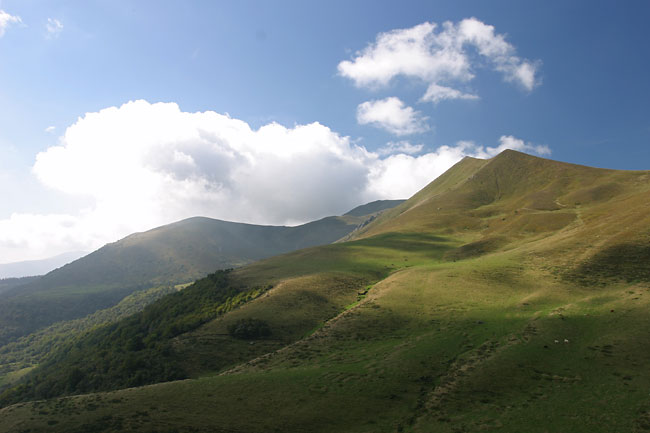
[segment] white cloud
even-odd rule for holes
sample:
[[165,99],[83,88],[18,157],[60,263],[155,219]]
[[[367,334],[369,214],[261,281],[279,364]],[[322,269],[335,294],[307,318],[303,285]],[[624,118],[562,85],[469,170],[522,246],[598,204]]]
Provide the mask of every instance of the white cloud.
[[264,224],[288,224],[309,221],[328,215],[340,214],[362,203],[383,198],[407,198],[466,155],[480,156],[491,155],[506,145],[522,150],[540,149],[513,137],[503,136],[497,148],[486,148],[467,142],[441,147],[432,152],[416,156],[405,154],[422,150],[419,146],[404,142],[387,145],[399,153],[384,157],[382,152],[370,152],[321,124],[315,123],[287,128],[274,122],[253,130],[246,122],[213,112],[182,112],[176,104],[136,101],[87,114],[66,129],[58,144],[37,155],[32,171],[44,185],[59,192],[85,199],[86,207],[64,214],[16,213],[0,222],[0,263],[52,256],[65,251],[80,250],[88,251],[132,233],[193,216],[201,215],[228,220]]
[[47,21],[46,25],[46,29],[48,37],[53,38],[58,37],[58,35],[62,32],[64,27],[62,23],[58,19],[52,18],[48,18]]
[[[320,124],[298,125],[291,130],[273,122],[253,131],[247,123],[214,112],[192,113],[182,112],[176,104],[137,101],[87,114],[67,129],[59,145],[37,155],[33,171],[46,186],[68,193],[94,197],[100,206],[113,207],[128,202],[135,212],[147,213],[164,209],[177,217],[200,213],[253,222],[285,223],[293,219],[306,220],[321,214],[325,203],[330,204],[338,196],[345,182],[358,183],[355,177],[364,178],[365,150],[351,145],[347,137],[342,137]],[[326,176],[330,176],[332,167],[343,172],[333,189],[324,192],[307,208],[298,204],[311,201],[311,189]]]
[[384,99],[364,102],[357,107],[357,120],[359,124],[369,124],[384,129],[389,132],[396,135],[406,135],[421,132],[428,130],[425,117],[411,107],[405,105],[403,101],[396,97],[389,97]]
[[44,129],[44,132],[49,133],[54,133],[56,129],[56,127],[54,126],[49,126]]
[[442,146],[432,152],[417,156],[402,154],[392,155],[384,159],[380,159],[370,168],[368,189],[371,194],[377,197],[392,199],[408,198],[444,172],[465,156],[472,155],[473,148],[467,148],[463,144],[454,146]]
[[507,42],[504,35],[495,33],[494,27],[483,23],[475,18],[467,18],[458,23],[446,22],[439,26],[435,23],[426,22],[411,28],[395,30],[379,34],[374,42],[358,53],[353,59],[340,62],[338,66],[338,73],[353,80],[357,86],[372,87],[386,86],[392,79],[400,75],[421,80],[429,85],[429,89],[423,99],[437,102],[442,99],[475,99],[476,95],[465,93],[441,83],[464,83],[470,81],[475,75],[474,69],[481,66],[469,48],[473,48],[479,56],[487,59],[494,69],[502,73],[506,80],[518,83],[529,92],[538,82],[536,75],[539,62],[533,62],[517,57],[515,47]]
[[402,140],[397,142],[389,142],[384,146],[378,149],[377,152],[380,156],[384,156],[393,154],[398,153],[408,154],[410,155],[419,153],[423,150],[424,146],[423,144],[411,144],[410,142]]
[[429,85],[425,94],[421,99],[421,101],[426,102],[430,102],[437,103],[443,100],[450,99],[455,99],[476,100],[480,98],[474,94],[464,93],[456,89],[444,86],[441,86],[435,83]]
[[499,145],[496,147],[476,148],[474,155],[479,158],[490,158],[495,156],[507,149],[515,150],[528,153],[532,153],[543,156],[547,156],[551,154],[551,151],[549,147],[545,145],[535,145],[529,142],[527,143],[522,140],[512,136],[501,136],[499,140]]
[[18,24],[22,22],[21,18],[18,16],[13,16],[3,10],[0,10],[0,37],[4,36],[6,29],[12,24]]

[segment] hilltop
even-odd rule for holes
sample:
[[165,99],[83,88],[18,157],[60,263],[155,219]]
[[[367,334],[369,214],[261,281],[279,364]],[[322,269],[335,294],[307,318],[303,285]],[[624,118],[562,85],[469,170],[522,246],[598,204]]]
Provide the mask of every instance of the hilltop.
[[[147,307],[142,313],[111,326],[97,329],[57,352],[1,397],[6,407],[0,410],[0,431],[43,430],[74,432],[78,431],[379,432],[569,431],[576,432],[647,431],[650,427],[650,372],[650,354],[644,349],[650,324],[650,172],[589,168],[506,151],[489,160],[464,159],[404,203],[386,211],[350,235],[350,241],[304,249],[258,261],[225,274],[216,274]],[[242,339],[228,331],[247,320],[264,322],[271,334]]]

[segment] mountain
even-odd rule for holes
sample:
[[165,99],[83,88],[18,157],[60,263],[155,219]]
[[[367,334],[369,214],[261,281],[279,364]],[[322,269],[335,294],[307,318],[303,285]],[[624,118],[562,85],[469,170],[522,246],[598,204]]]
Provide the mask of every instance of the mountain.
[[50,258],[38,260],[34,260],[0,264],[0,279],[17,278],[42,275],[71,262],[87,254],[84,252],[68,252]]
[[156,302],[130,318],[92,331],[57,351],[0,397],[0,431],[83,431],[366,432],[548,432],[642,432],[650,429],[650,352],[646,351],[650,316],[650,172],[606,170],[562,163],[507,150],[490,160],[464,159],[407,201],[387,211],[353,233],[349,241],[308,248],[269,258],[226,272],[218,272]]
[[[79,318],[114,305],[134,291],[164,285],[172,285],[193,281],[215,270],[239,266],[267,257],[311,246],[331,243],[346,235],[393,203],[380,201],[365,207],[361,206],[340,217],[329,217],[294,227],[245,224],[200,217],[191,218],[126,237],[47,274],[35,281],[9,289],[0,294],[0,345],[58,321]],[[370,214],[360,215],[360,209],[367,209]]]

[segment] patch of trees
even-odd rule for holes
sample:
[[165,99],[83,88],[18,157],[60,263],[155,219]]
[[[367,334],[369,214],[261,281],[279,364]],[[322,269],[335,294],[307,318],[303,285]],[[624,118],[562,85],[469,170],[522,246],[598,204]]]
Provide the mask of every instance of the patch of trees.
[[122,299],[133,292],[145,288],[140,286],[127,288],[115,288],[110,290],[94,287],[86,287],[84,293],[66,293],[62,290],[54,289],[50,292],[38,293],[5,293],[0,300],[0,345],[7,344],[53,323],[65,320],[71,320],[83,317],[96,311],[114,306]]
[[267,337],[271,335],[271,330],[267,322],[257,319],[249,318],[239,320],[228,327],[228,332],[232,337],[240,339],[255,339]]
[[186,378],[181,360],[176,357],[172,345],[172,338],[190,331],[265,292],[269,287],[251,289],[235,286],[229,279],[230,270],[222,270],[209,275],[181,291],[168,295],[149,305],[142,311],[116,323],[102,326],[64,345],[47,358],[41,365],[26,376],[20,384],[0,394],[0,406],[28,400],[50,398],[65,395],[111,390]]
[[[177,291],[173,286],[161,286],[132,294],[123,299],[120,303],[110,308],[98,311],[81,319],[65,321],[56,323],[1,347],[0,348],[0,376],[7,374],[20,369],[40,364],[47,356],[91,330],[100,326],[116,322],[140,311],[146,306],[166,295]],[[1,392],[12,384],[0,384],[0,392]]]
[[0,294],[7,292],[19,287],[35,281],[39,279],[39,276],[28,276],[30,277],[10,278],[0,278]]

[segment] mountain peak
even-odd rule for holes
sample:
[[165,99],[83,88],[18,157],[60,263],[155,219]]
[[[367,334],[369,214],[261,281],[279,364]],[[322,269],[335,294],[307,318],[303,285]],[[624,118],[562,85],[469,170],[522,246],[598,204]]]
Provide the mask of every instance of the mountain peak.
[[558,162],[552,160],[533,155],[523,152],[511,149],[506,149],[501,152],[488,160],[493,161],[504,160],[527,161],[545,161]]
[[494,232],[496,224],[489,220],[493,215],[499,215],[509,221],[513,219],[524,220],[521,213],[558,211],[563,210],[557,215],[547,215],[538,217],[549,220],[556,218],[558,225],[571,222],[575,215],[572,210],[578,202],[583,206],[589,203],[604,203],[624,191],[630,191],[636,181],[635,174],[628,172],[590,167],[547,159],[510,149],[506,149],[491,159],[464,158],[401,205],[381,216],[356,236],[365,237],[394,230],[441,230],[466,232],[476,230],[481,233],[480,227],[490,227],[489,232]]

